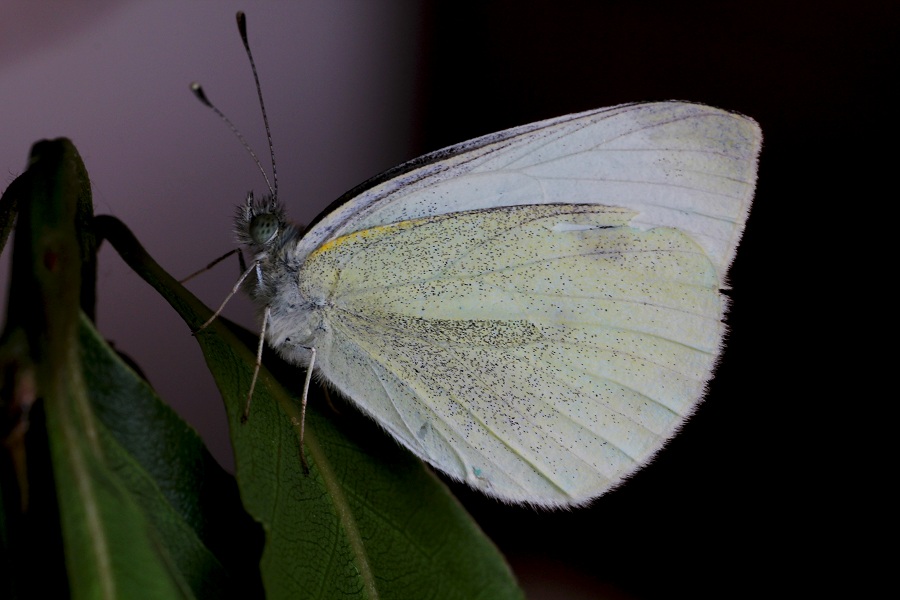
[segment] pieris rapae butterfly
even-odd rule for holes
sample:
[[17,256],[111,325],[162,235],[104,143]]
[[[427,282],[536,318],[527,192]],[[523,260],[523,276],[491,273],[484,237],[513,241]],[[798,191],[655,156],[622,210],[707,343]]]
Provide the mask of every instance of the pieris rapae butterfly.
[[374,178],[345,195],[303,232],[287,222],[275,191],[258,201],[250,194],[237,219],[238,239],[254,253],[248,289],[261,308],[265,340],[288,361],[314,367],[319,376],[348,397],[412,452],[445,473],[499,499],[550,507],[582,504],[604,493],[651,459],[698,405],[722,348],[726,302],[721,292],[752,201],[761,133],[752,119],[699,104],[667,102],[620,105],[556,118],[488,135],[420,157]]

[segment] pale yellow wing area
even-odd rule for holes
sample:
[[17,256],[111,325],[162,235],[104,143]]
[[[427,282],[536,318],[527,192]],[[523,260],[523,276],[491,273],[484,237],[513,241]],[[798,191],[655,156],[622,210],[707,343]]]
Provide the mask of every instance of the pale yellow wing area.
[[579,504],[603,493],[651,458],[694,409],[713,370],[721,343],[723,306],[716,267],[699,243],[680,230],[667,227],[643,229],[630,226],[634,211],[594,204],[535,204],[476,210],[415,219],[355,232],[327,243],[309,256],[299,274],[300,292],[319,306],[323,327],[315,339],[321,373],[410,450],[449,475],[501,499],[550,506]]

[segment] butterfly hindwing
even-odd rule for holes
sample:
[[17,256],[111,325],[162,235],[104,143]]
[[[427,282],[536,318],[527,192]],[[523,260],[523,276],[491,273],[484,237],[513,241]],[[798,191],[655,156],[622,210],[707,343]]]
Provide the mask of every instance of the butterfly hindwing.
[[714,265],[693,239],[672,228],[637,229],[627,225],[634,213],[623,208],[567,204],[503,207],[429,217],[366,230],[337,239],[310,255],[299,275],[301,295],[328,299],[321,310],[325,331],[317,338],[318,364],[323,375],[412,451],[447,473],[501,498],[547,505],[578,504],[598,495],[650,458],[693,409],[712,370],[720,341],[722,308]]

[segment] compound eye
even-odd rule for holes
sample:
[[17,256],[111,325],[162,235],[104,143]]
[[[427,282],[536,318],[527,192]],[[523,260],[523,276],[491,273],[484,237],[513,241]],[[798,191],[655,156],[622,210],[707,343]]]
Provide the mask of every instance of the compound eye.
[[273,214],[267,213],[259,215],[253,217],[250,223],[248,232],[254,243],[259,246],[264,246],[273,240],[279,231],[279,221]]

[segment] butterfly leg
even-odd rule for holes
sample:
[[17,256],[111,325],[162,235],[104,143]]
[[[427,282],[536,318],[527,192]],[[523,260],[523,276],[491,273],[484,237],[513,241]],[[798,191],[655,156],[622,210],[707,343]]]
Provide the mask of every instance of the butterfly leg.
[[309,389],[311,384],[311,380],[316,358],[316,349],[310,346],[310,362],[307,371],[301,398],[301,416],[298,424],[296,419],[292,419],[292,426],[299,426],[300,430],[299,438],[300,444],[300,457],[305,475],[309,473],[309,468],[305,456],[304,448],[305,422],[305,416]]
[[242,249],[239,247],[229,251],[223,255],[217,258],[199,270],[178,281],[179,284],[184,284],[199,275],[211,269],[216,265],[232,255],[236,253],[238,254],[240,267],[242,272],[246,269],[246,263],[243,254]]
[[[292,418],[292,426],[299,427],[300,457],[304,473],[308,475],[309,469],[304,450],[305,418],[308,394],[316,358],[316,351],[315,347],[310,347],[310,362],[308,367],[301,398],[301,412],[300,419]],[[256,361],[244,411],[240,421],[245,424],[248,420],[251,404],[261,365],[265,338],[265,333],[271,310],[267,305],[263,313],[263,320],[257,350]]]
[[259,264],[256,260],[252,266],[244,271],[239,279],[230,292],[212,316],[197,329],[194,333],[196,333],[203,330],[219,316],[227,303],[237,292],[247,277],[247,276],[257,268]]
[[[299,425],[300,459],[305,474],[310,473],[304,450],[305,422],[305,417],[308,395],[316,359],[316,351],[315,347],[310,347],[310,360],[304,383],[301,400],[301,413],[299,423],[292,419],[293,427]],[[241,422],[246,423],[249,418],[250,409],[254,392],[262,362],[262,355],[265,342],[265,333],[272,309],[267,305],[264,310],[254,369],[244,411],[241,417]],[[253,266],[243,274],[241,279],[235,287],[239,288],[241,281],[253,271]],[[207,323],[212,321],[216,315],[214,315]],[[222,311],[220,307],[216,314]]]
[[[251,403],[261,364],[265,338],[265,333],[270,314],[270,307],[266,306],[263,314],[263,318],[257,350],[256,361],[245,408],[241,418],[241,423],[246,423],[249,417]],[[253,269],[248,269],[244,274],[243,279]]]
[[308,472],[308,467],[303,450],[303,443],[305,428],[305,415],[307,404],[308,394],[316,358],[316,351],[315,347],[310,347],[310,361],[307,370],[301,402],[301,432],[300,439],[301,459],[305,471]]

